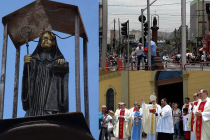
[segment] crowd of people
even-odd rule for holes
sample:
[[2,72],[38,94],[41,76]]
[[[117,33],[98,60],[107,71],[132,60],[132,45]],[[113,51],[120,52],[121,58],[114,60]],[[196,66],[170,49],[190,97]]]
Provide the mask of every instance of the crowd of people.
[[[210,60],[210,53],[207,52],[206,57],[203,52],[198,53],[200,54],[189,53],[191,54],[187,53],[189,54],[186,56],[187,61],[190,62],[209,62]],[[171,58],[173,58],[173,62],[174,64],[177,60],[177,62],[181,60],[181,55],[179,54],[177,55],[175,55]]]
[[[136,62],[136,58],[137,60],[137,70],[140,70],[140,62],[142,59],[143,57],[145,61],[147,57],[147,60],[148,58],[148,56],[147,56],[148,52],[147,47],[142,47],[142,44],[140,43],[139,42],[139,46],[135,48],[135,49],[134,53],[131,54],[132,60],[131,58],[131,62],[135,64]],[[151,41],[151,60],[152,70],[156,69],[155,68],[154,63],[155,65],[155,63],[154,59],[156,55],[156,43],[153,41]],[[146,64],[144,65],[148,65],[146,60],[145,62]],[[147,69],[147,68],[148,67],[144,68]]]
[[185,139],[188,140],[210,140],[210,98],[208,98],[208,93],[206,89],[201,89],[193,95],[194,102],[190,102],[190,98],[185,97],[185,103],[180,110],[178,103],[167,104],[167,101],[166,97],[161,100],[161,106],[156,103],[157,96],[153,93],[150,97],[151,102],[148,104],[146,104],[143,97],[139,97],[142,102],[142,106],[140,107],[137,102],[134,102],[134,106],[130,109],[126,109],[126,104],[122,102],[118,102],[118,109],[114,112],[111,110],[107,110],[106,106],[102,106],[102,111],[98,114],[102,116],[100,120],[100,133],[99,140],[104,140],[104,138],[111,140],[112,131],[116,140],[142,140],[142,135],[146,133],[147,135],[147,140],[167,140],[180,139],[182,129],[183,130]]

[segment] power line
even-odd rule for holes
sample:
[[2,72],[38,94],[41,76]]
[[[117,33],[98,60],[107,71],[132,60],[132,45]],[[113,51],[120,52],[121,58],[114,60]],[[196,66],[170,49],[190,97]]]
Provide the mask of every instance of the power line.
[[[148,5],[109,5],[107,6],[111,6],[124,7],[144,7]],[[151,6],[164,6],[171,5],[182,4],[180,3],[170,3],[172,4],[169,3],[167,4],[153,5]],[[187,1],[189,2],[185,2],[188,3],[193,1]]]

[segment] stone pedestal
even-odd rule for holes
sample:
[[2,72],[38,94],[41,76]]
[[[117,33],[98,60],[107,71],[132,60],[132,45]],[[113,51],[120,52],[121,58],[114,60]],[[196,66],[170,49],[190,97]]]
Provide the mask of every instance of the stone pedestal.
[[13,119],[0,120],[0,139],[3,140],[13,140],[17,139],[20,140],[70,140],[68,139],[77,140],[95,140],[92,136],[90,131],[87,125],[84,117],[82,113],[71,113],[69,114],[63,114],[46,116],[32,117],[21,118]]
[[[155,66],[155,70],[163,70],[164,68],[164,64],[163,66],[162,60],[159,55],[159,52],[157,40],[158,35],[157,32],[159,28],[158,26],[157,28],[156,24],[155,26],[153,22],[153,27],[151,27],[152,33],[152,42],[153,40],[156,44],[156,57],[154,58]],[[155,17],[154,21],[156,19]]]

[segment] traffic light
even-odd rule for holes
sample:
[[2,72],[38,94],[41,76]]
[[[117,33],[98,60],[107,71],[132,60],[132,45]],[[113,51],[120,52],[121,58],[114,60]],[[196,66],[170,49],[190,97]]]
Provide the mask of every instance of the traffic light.
[[210,3],[207,3],[206,6],[206,13],[209,14],[210,12]]
[[144,25],[144,36],[147,36],[148,34],[148,23],[147,21]]
[[122,23],[121,26],[122,26],[121,30],[121,34],[127,37],[128,37],[128,22],[124,22],[126,23]]
[[166,41],[166,44],[170,44],[170,41]]
[[[143,24],[146,20],[146,18],[143,14]],[[142,16],[140,14],[139,19],[139,21],[142,22],[141,20]]]
[[[146,39],[147,38],[143,37],[144,41],[144,43],[146,43]],[[140,38],[139,41],[139,43],[142,43],[142,38]]]

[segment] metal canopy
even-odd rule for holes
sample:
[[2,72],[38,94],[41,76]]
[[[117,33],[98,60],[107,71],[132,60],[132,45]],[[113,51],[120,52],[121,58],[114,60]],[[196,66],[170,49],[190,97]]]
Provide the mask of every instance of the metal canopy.
[[29,42],[37,38],[42,33],[43,29],[49,31],[53,30],[61,32],[72,35],[75,35],[75,16],[78,15],[79,17],[80,28],[79,32],[79,36],[88,41],[88,39],[82,19],[79,10],[77,6],[66,4],[61,3],[48,0],[37,0],[16,11],[2,18],[2,22],[4,25],[8,22],[8,33],[13,43],[16,48],[24,44],[25,44],[25,40],[20,36],[20,28],[26,25],[30,25],[32,28],[32,33],[29,38]]

